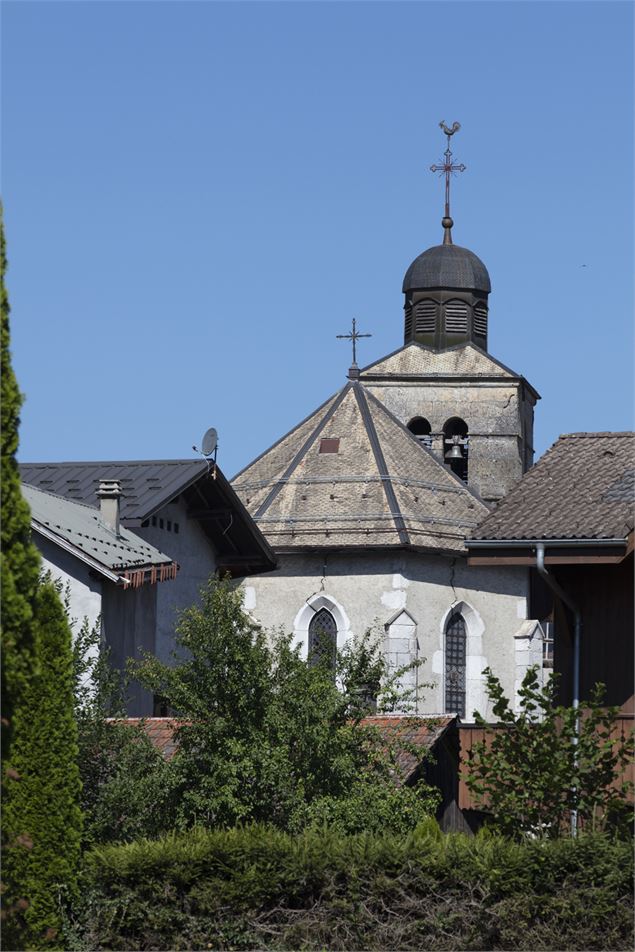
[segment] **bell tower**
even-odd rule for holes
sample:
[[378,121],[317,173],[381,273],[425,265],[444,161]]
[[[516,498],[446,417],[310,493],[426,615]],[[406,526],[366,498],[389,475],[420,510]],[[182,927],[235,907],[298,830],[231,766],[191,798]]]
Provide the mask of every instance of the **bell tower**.
[[445,201],[442,243],[427,249],[410,264],[404,278],[404,348],[360,372],[360,379],[410,430],[415,437],[490,505],[501,499],[533,463],[533,410],[539,395],[524,378],[495,359],[488,351],[490,277],[484,263],[471,251],[453,243],[452,230],[454,223],[450,213],[450,188],[452,176],[466,168],[454,162],[450,141],[461,126],[455,121],[451,128],[440,122],[447,144],[443,160],[430,168],[445,177]]

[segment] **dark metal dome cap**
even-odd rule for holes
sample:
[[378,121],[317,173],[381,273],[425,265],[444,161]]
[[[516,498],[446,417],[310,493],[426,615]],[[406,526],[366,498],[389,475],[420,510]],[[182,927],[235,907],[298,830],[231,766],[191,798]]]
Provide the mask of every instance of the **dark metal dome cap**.
[[404,294],[410,290],[429,288],[444,288],[476,290],[486,293],[492,291],[488,272],[482,261],[469,250],[453,244],[443,244],[430,248],[418,256],[409,267],[404,277],[403,288]]

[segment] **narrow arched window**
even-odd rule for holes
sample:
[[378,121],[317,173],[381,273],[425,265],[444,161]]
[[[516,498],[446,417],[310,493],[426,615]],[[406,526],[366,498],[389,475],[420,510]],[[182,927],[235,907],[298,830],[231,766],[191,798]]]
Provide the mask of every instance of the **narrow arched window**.
[[428,447],[432,446],[431,426],[428,420],[422,417],[413,417],[406,426],[415,437],[424,445]]
[[456,475],[466,483],[468,482],[468,450],[469,446],[468,435],[468,427],[465,421],[457,417],[448,419],[443,428],[444,440],[444,460]]
[[466,661],[466,628],[464,619],[460,613],[455,612],[450,617],[446,625],[445,640],[445,713],[454,713],[463,718],[465,717],[465,683]]
[[335,671],[337,647],[337,626],[333,614],[323,607],[313,617],[309,625],[308,636],[308,660],[310,665],[323,664]]

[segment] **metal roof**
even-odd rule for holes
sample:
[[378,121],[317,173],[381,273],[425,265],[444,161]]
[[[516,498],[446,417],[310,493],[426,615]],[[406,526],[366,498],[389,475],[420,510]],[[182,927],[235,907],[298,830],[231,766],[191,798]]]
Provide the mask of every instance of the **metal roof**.
[[269,571],[276,567],[275,556],[219,467],[212,470],[210,463],[200,460],[105,461],[30,463],[19,464],[20,474],[24,482],[71,500],[94,506],[100,479],[120,480],[123,492],[120,511],[122,523],[129,528],[140,527],[144,521],[182,494],[193,518],[197,519],[213,544],[219,572],[228,573],[234,577]]
[[371,547],[401,546],[448,553],[464,552],[464,539],[476,526],[488,509],[451,471],[441,463],[360,383],[354,380],[235,477],[232,483],[274,549],[305,547]]
[[428,249],[418,256],[411,264],[406,272],[403,283],[403,292],[416,289],[439,288],[466,290],[477,290],[488,294],[491,290],[491,284],[488,272],[482,261],[472,251],[453,244],[442,244]]
[[472,540],[585,540],[624,539],[633,528],[633,505],[635,501],[635,434],[631,432],[597,432],[564,434],[521,479],[495,510],[484,519],[472,535]]
[[101,479],[119,480],[122,488],[121,509],[121,520],[144,520],[165,505],[188,486],[207,473],[209,465],[203,460],[150,460],[146,461],[100,461],[36,463],[21,463],[19,467],[21,476],[24,482],[49,492],[90,505],[95,505],[96,493]]
[[143,567],[168,566],[174,564],[173,560],[128,529],[121,527],[119,536],[108,526],[102,522],[97,508],[78,503],[28,485],[22,484],[22,492],[31,510],[32,526],[35,531],[79,557],[84,561],[90,561],[94,568],[113,580],[113,575],[128,569],[138,570]]

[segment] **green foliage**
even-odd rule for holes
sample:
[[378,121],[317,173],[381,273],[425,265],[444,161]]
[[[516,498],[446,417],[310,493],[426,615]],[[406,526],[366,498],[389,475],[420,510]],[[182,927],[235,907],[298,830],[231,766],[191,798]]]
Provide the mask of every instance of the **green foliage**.
[[60,905],[64,899],[72,900],[77,891],[76,879],[81,837],[80,782],[77,764],[77,730],[73,715],[73,679],[70,631],[56,587],[45,579],[39,586],[34,603],[34,640],[38,648],[39,670],[26,684],[15,712],[11,760],[15,773],[7,778],[7,795],[3,808],[3,822],[8,844],[4,852],[4,874],[11,890],[26,900],[25,907],[13,917],[5,934],[5,945],[10,948],[32,948],[59,947]]
[[1,540],[0,563],[2,598],[2,752],[5,769],[11,765],[8,759],[14,711],[21,694],[26,688],[35,664],[35,651],[32,621],[32,606],[38,579],[39,567],[39,556],[30,538],[30,511],[20,491],[20,480],[16,460],[18,441],[19,416],[22,399],[12,367],[10,349],[9,304],[5,282],[6,262],[4,227],[0,216],[0,264],[1,356],[0,379],[1,460],[0,467],[1,491]]
[[151,657],[132,667],[133,675],[150,690],[167,698],[173,711],[186,722],[178,729],[178,751],[171,762],[174,827],[182,830],[198,824],[208,827],[226,827],[245,822],[270,822],[283,829],[299,829],[308,824],[332,821],[341,829],[405,829],[435,808],[436,795],[421,783],[416,793],[398,789],[394,781],[399,778],[398,754],[403,745],[397,733],[390,744],[376,729],[359,723],[368,710],[368,694],[378,692],[380,706],[384,697],[394,705],[396,675],[388,677],[379,646],[368,639],[360,646],[349,648],[338,656],[336,679],[326,663],[312,665],[302,661],[285,634],[266,635],[243,611],[241,594],[225,582],[211,581],[199,606],[184,612],[177,630],[177,644],[181,654],[172,668]]
[[79,766],[82,785],[82,808],[84,815],[84,847],[100,843],[131,840],[137,837],[166,831],[170,816],[170,786],[172,775],[162,756],[154,747],[141,726],[131,726],[116,719],[126,717],[120,675],[110,666],[108,651],[101,642],[100,623],[91,628],[86,618],[80,629],[76,632],[73,645],[75,714],[78,730]]
[[[624,769],[632,758],[632,737],[616,738],[615,730],[617,709],[602,707],[603,685],[597,684],[590,698],[579,710],[556,705],[557,681],[553,676],[545,686],[540,686],[536,667],[526,672],[519,694],[519,713],[512,709],[497,678],[486,668],[488,696],[493,703],[493,712],[501,727],[490,732],[486,740],[473,745],[467,783],[476,800],[492,817],[493,826],[511,836],[558,837],[570,831],[571,810],[577,810],[579,824],[595,829],[624,825],[629,815],[628,795],[631,787],[623,778]],[[477,724],[486,728],[484,719],[476,712]],[[579,733],[576,738],[576,721],[579,715]]]
[[94,850],[87,858],[82,924],[78,922],[76,947],[90,950],[283,949],[524,950],[625,949],[632,947],[632,852],[628,844],[597,834],[572,839],[514,842],[495,835],[442,835],[430,820],[408,836],[339,835],[335,831],[309,831],[295,837],[270,827],[255,826],[224,831],[193,830],[183,835]]

